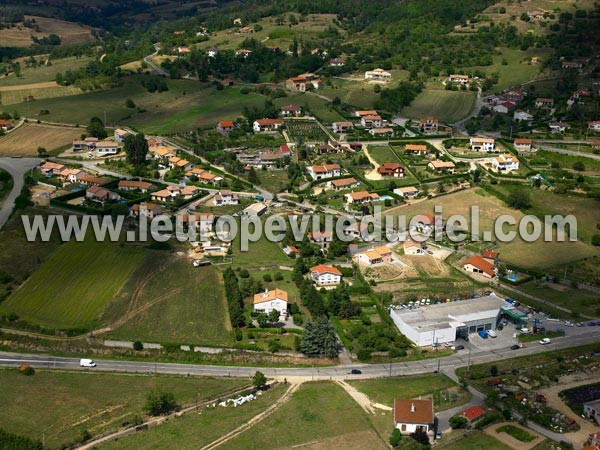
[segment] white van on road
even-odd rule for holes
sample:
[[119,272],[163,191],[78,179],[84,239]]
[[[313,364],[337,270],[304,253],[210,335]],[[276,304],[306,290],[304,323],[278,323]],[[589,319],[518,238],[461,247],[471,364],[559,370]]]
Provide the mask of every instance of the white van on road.
[[80,367],[96,367],[96,363],[91,359],[80,359]]

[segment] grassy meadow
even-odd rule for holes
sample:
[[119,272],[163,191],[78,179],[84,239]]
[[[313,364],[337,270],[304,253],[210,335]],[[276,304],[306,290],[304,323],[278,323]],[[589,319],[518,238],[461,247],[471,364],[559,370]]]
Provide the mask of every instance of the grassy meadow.
[[223,444],[220,448],[225,449],[254,448],[269,449],[288,448],[303,444],[315,445],[315,448],[333,448],[337,446],[348,448],[344,443],[345,435],[354,434],[354,440],[361,439],[362,448],[379,449],[388,448],[377,435],[372,434],[372,427],[369,418],[353,399],[339,386],[330,382],[314,382],[304,384],[293,394],[289,400],[270,416],[235,438]]
[[[231,378],[225,379],[170,376],[154,376],[108,373],[89,373],[43,370],[37,370],[34,376],[24,376],[15,369],[0,369],[0,385],[11,387],[0,391],[0,401],[4,406],[0,411],[0,429],[41,440],[44,433],[46,446],[53,448],[72,443],[80,438],[84,429],[93,434],[120,428],[124,422],[132,422],[134,418],[144,416],[143,409],[148,391],[157,388],[173,393],[179,405],[194,402],[197,394],[199,400],[216,397],[220,394],[249,384],[248,380]],[[39,414],[41,411],[52,412]]]
[[426,89],[420,93],[412,103],[401,111],[402,116],[414,119],[418,119],[425,116],[433,115],[441,121],[448,123],[453,123],[466,117],[471,111],[475,103],[476,93],[468,91],[449,91],[442,89]]
[[140,340],[146,342],[179,343],[202,345],[229,345],[233,343],[232,332],[220,272],[214,267],[193,268],[190,259],[165,255],[160,251],[150,251],[150,253],[119,292],[102,317],[101,322],[114,328],[109,334],[110,338],[128,340]]
[[71,144],[74,139],[78,139],[86,130],[82,128],[63,127],[41,124],[27,123],[7,135],[0,137],[0,156],[38,156],[37,147],[43,147],[49,151],[65,145]]
[[246,423],[253,417],[262,412],[281,397],[288,387],[283,385],[276,385],[255,400],[240,407],[216,408],[204,408],[198,413],[189,413],[173,419],[166,423],[143,432],[134,434],[111,441],[98,447],[102,450],[128,450],[134,448],[138,450],[155,450],[169,448],[176,448],[180,450],[196,450],[205,446],[227,433],[232,431]]
[[0,312],[5,313],[15,313],[21,318],[38,325],[62,329],[75,328],[89,328],[93,325],[142,260],[143,254],[141,250],[124,247],[112,242],[96,242],[90,234],[83,242],[66,242],[43,263],[20,288],[0,304]]

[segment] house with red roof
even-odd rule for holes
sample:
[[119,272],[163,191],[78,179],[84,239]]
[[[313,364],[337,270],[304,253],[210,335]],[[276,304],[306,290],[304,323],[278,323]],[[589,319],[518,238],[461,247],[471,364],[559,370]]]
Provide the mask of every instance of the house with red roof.
[[219,121],[217,125],[217,130],[222,133],[228,133],[234,130],[235,129],[235,125],[232,121],[226,120],[222,120],[224,121]]
[[401,178],[404,177],[404,168],[400,164],[391,162],[387,162],[383,164],[378,168],[379,174],[385,177]]
[[494,265],[482,257],[483,256],[475,255],[467,259],[463,265],[463,269],[468,272],[480,274],[488,278],[494,278],[497,274],[497,270]]
[[426,433],[433,430],[435,418],[432,400],[408,399],[395,398],[393,407],[394,423],[394,427],[398,429],[404,435],[409,435],[419,430],[423,431]]
[[284,123],[282,119],[262,118],[264,119],[258,119],[253,122],[253,130],[256,132],[260,132],[277,131],[282,127]]
[[469,421],[469,423],[473,423],[481,418],[485,415],[486,411],[485,409],[478,405],[473,406],[468,408],[459,414],[462,418],[463,417]]
[[319,266],[312,267],[309,272],[311,278],[313,282],[319,286],[335,286],[340,285],[342,276],[341,272],[336,268],[332,266],[328,265],[317,265]]

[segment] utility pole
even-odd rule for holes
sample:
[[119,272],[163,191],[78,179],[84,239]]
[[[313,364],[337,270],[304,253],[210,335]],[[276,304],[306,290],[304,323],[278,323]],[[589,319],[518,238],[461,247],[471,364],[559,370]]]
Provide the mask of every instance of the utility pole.
[[471,347],[469,347],[468,364],[468,372],[470,372],[471,368],[471,349],[472,351]]

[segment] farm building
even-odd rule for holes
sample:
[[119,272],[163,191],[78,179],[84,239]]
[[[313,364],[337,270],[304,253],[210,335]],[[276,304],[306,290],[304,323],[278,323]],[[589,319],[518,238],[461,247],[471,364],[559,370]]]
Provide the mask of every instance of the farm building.
[[457,337],[495,328],[501,315],[505,313],[504,308],[510,309],[511,305],[501,298],[494,295],[454,302],[450,302],[427,306],[414,309],[390,310],[390,315],[394,323],[400,331],[404,335],[419,347],[456,341]]

